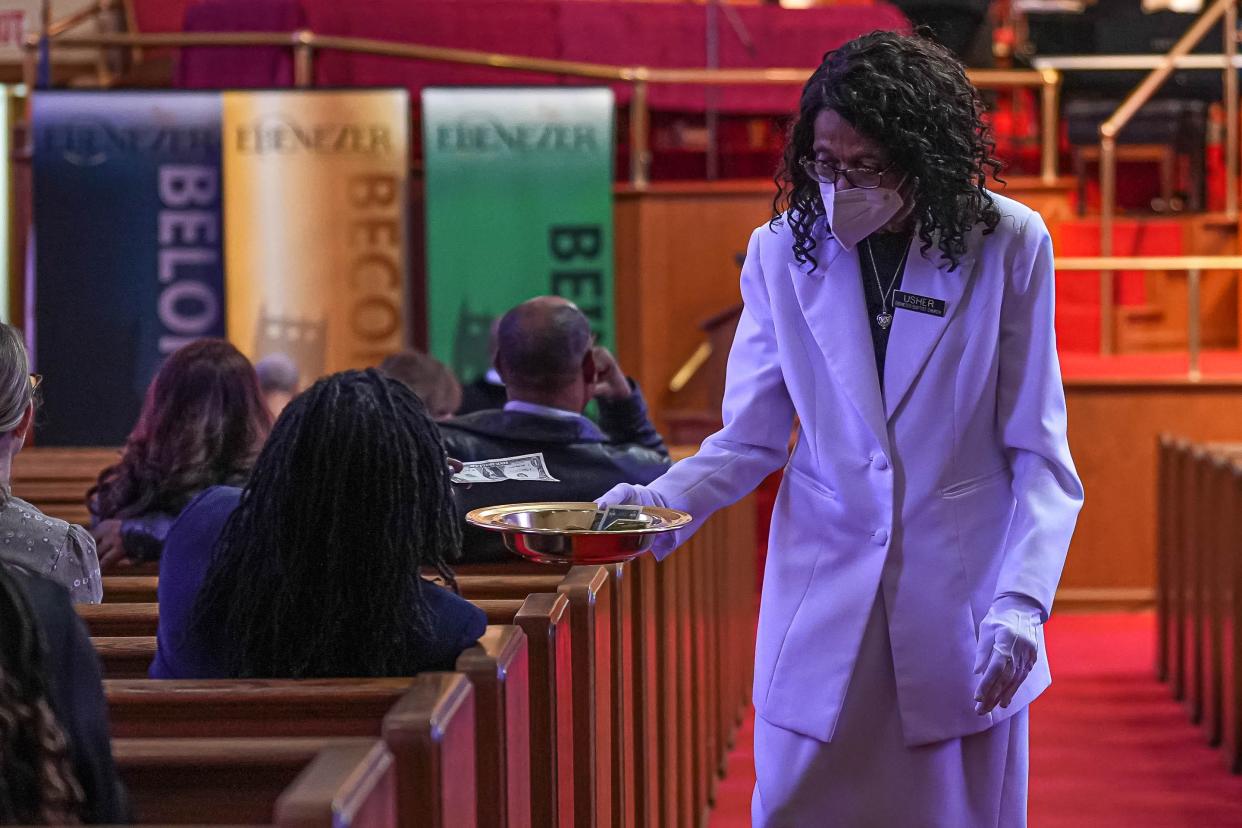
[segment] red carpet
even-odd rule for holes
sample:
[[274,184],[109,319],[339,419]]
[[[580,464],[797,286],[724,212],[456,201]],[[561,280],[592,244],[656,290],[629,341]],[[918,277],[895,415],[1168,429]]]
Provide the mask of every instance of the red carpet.
[[[1165,687],[1153,678],[1155,632],[1152,614],[1062,614],[1053,617],[1047,632],[1054,673],[1054,685],[1032,708],[1030,826],[1039,828],[1242,828],[1242,776],[1231,776],[1225,769],[1220,751],[1209,748]],[[741,828],[749,825],[749,800],[754,778],[750,720],[741,729],[729,765],[729,775],[721,784],[709,828]]]

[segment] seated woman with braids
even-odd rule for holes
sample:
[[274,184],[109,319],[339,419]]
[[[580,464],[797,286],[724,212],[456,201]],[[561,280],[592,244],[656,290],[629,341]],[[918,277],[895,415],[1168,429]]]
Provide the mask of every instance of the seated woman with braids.
[[183,508],[199,493],[214,485],[242,485],[271,426],[271,415],[259,387],[257,375],[250,361],[228,341],[204,338],[185,345],[167,358],[149,387],[138,422],[130,434],[120,461],[102,472],[96,486],[87,495],[100,562],[105,571],[121,565],[159,559],[167,531]]
[[126,797],[116,774],[109,735],[108,716],[97,658],[85,628],[73,608],[66,591],[53,582],[0,563],[0,721],[4,735],[0,742],[0,824],[127,823]]
[[419,399],[407,386],[372,370],[344,372],[322,379],[290,403],[281,414],[244,490],[226,487],[210,488],[187,507],[167,537],[158,589],[160,611],[157,654],[149,674],[154,678],[408,676],[424,670],[452,669],[457,656],[483,634],[487,620],[481,611],[452,592],[420,577],[424,568],[455,584],[446,562],[459,554],[460,530],[451,494],[451,475],[437,428]]
[[52,580],[67,589],[73,601],[80,603],[99,603],[102,597],[102,581],[94,541],[83,527],[46,516],[31,504],[11,494],[12,462],[23,447],[32,428],[36,405],[36,393],[41,378],[30,375],[28,357],[20,332],[8,325],[0,322],[0,561]]

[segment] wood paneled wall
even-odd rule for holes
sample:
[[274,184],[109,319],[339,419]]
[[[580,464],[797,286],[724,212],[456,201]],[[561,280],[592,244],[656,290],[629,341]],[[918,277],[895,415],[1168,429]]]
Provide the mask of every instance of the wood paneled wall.
[[1085,488],[1085,503],[1071,548],[1058,600],[1064,604],[1118,605],[1150,603],[1154,597],[1155,578],[1157,437],[1165,431],[1197,441],[1239,440],[1242,436],[1242,382],[1070,382],[1066,385],[1070,446]]
[[[752,230],[772,217],[773,183],[761,180],[655,184],[642,191],[620,186],[616,193],[615,220],[616,275],[615,279],[618,356],[624,369],[641,383],[658,425],[663,425],[660,413],[672,403],[667,383],[704,340],[699,324],[740,300],[737,254],[744,254]],[[1013,178],[1003,192],[1041,212],[1054,234],[1057,223],[1072,217],[1068,198],[1069,182],[1047,188],[1034,179]]]
[[[1086,488],[1086,503],[1069,557],[1060,598],[1062,604],[1123,605],[1149,603],[1153,597],[1155,560],[1155,471],[1157,434],[1165,430],[1197,440],[1242,439],[1242,382],[1228,384],[1072,382],[1067,385],[1071,446]],[[623,189],[617,193],[616,220],[618,353],[624,368],[642,383],[657,420],[671,401],[667,382],[704,339],[697,324],[740,300],[735,254],[744,252],[751,230],[770,217],[772,186],[760,180],[714,184],[657,185],[641,193]],[[1030,182],[1014,181],[1006,193],[1041,211],[1056,238],[1057,224],[1071,216],[1063,188],[1041,188]]]
[[741,300],[736,254],[744,254],[752,230],[771,216],[772,184],[759,181],[734,181],[718,183],[659,184],[641,192],[626,188],[617,192],[615,214],[617,354],[623,368],[641,383],[659,425],[661,411],[670,405],[668,382],[704,339],[700,323]]

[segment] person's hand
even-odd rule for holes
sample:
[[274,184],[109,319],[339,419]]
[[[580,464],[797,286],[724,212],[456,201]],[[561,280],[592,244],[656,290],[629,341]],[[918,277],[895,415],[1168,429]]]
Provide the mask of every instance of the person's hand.
[[601,346],[595,346],[592,351],[596,369],[596,377],[592,396],[605,400],[618,400],[630,398],[632,390],[628,380],[620,368],[614,356],[605,348]]
[[101,569],[105,571],[111,568],[121,568],[133,565],[126,555],[123,542],[122,523],[121,519],[110,519],[101,522],[92,529],[91,533],[96,543],[96,549]]
[[1038,656],[1037,628],[1041,622],[1041,612],[1031,601],[1012,596],[1007,596],[997,600],[980,625],[978,646],[974,673],[982,675],[975,693],[976,711],[980,716],[990,712],[998,705],[1007,709],[1015,694],[1034,666]]
[[615,486],[603,495],[594,501],[597,506],[606,507],[625,504],[667,508],[667,504],[659,494],[645,486],[626,483],[622,483]]
[[[464,463],[462,461],[449,457],[446,460],[448,467],[452,475],[456,475],[463,471],[464,467]],[[465,489],[468,489],[473,485],[469,483],[458,483],[454,481],[454,485],[460,486]]]

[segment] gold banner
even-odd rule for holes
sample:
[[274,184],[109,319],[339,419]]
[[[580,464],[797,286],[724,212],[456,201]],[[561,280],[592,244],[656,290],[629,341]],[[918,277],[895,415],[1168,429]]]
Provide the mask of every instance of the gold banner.
[[409,116],[408,94],[402,90],[225,92],[223,96],[223,164],[228,337],[252,359],[283,352],[298,365],[304,385],[327,373],[373,365],[406,342],[406,235]]

